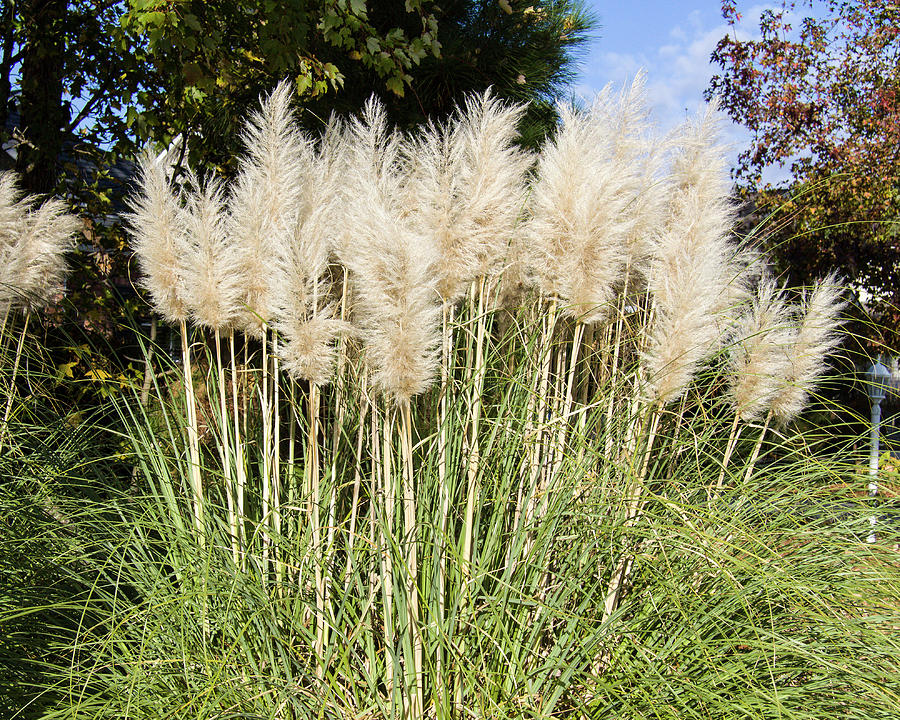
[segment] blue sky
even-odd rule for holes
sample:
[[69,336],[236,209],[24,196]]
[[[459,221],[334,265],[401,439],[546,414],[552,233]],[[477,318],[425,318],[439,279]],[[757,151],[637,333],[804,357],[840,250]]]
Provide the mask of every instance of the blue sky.
[[627,2],[604,0],[587,0],[587,5],[599,19],[600,29],[592,41],[581,71],[577,90],[585,95],[597,90],[610,81],[620,84],[631,79],[640,68],[646,69],[650,101],[660,122],[666,125],[675,124],[685,116],[685,110],[693,112],[702,100],[702,93],[715,69],[709,63],[709,56],[718,41],[728,30],[722,18],[718,0],[634,0]]
[[[609,82],[620,84],[630,81],[641,67],[647,72],[648,98],[661,129],[667,130],[676,125],[688,114],[693,114],[703,102],[702,94],[716,68],[709,63],[709,57],[718,42],[729,30],[721,14],[721,3],[717,0],[634,0],[623,2],[616,0],[586,0],[586,4],[597,16],[600,26],[584,59],[575,90],[580,95],[588,97]],[[764,5],[741,3],[746,24],[738,30],[739,37],[748,38],[757,30],[758,17]],[[729,126],[725,135],[735,148],[735,152],[747,144],[747,132],[738,127]]]

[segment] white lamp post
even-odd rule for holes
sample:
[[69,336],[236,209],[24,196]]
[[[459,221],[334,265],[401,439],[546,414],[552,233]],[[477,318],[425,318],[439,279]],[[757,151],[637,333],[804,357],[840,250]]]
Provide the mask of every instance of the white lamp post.
[[[866,370],[866,387],[871,409],[870,447],[869,470],[870,480],[868,485],[869,495],[873,498],[877,496],[878,486],[877,480],[879,467],[879,437],[881,417],[881,402],[885,399],[890,383],[891,374],[888,368],[880,362],[880,354],[877,360]],[[877,519],[873,516],[869,520],[872,530],[866,541],[875,543],[874,527]]]

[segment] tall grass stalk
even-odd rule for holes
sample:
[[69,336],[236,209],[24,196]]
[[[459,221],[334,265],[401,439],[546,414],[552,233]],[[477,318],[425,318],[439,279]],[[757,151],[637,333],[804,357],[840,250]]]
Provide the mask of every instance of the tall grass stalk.
[[[30,312],[26,312],[24,320],[18,338],[9,384],[7,400],[4,411],[2,425],[0,425],[0,451],[2,451],[6,439],[10,415],[16,395],[16,381],[21,360],[30,317]],[[4,330],[5,328],[6,318],[4,318]]]
[[180,324],[181,349],[182,353],[182,374],[185,393],[185,399],[187,418],[186,426],[188,445],[188,453],[194,514],[194,522],[197,535],[197,542],[201,548],[205,547],[205,519],[203,485],[202,481],[198,431],[197,408],[193,380],[193,368],[191,360],[190,343],[186,322],[182,320]]

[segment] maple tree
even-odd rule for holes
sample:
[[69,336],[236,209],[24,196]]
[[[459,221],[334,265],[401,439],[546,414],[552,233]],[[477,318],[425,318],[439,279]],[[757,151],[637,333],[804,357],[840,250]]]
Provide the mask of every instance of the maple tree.
[[[739,156],[734,175],[743,193],[755,200],[758,218],[767,216],[764,234],[782,269],[793,282],[804,283],[835,269],[852,285],[864,307],[890,329],[883,341],[895,340],[900,318],[900,259],[897,222],[900,209],[900,3],[877,0],[782,1],[781,6],[763,11],[759,19],[759,38],[745,40],[739,38],[738,25],[742,19],[736,0],[722,0],[723,15],[733,31],[719,41],[711,59],[723,69],[713,78],[706,96],[718,96],[722,109],[751,132],[751,143]],[[764,183],[763,172],[772,168],[788,169],[791,178],[785,183]]]

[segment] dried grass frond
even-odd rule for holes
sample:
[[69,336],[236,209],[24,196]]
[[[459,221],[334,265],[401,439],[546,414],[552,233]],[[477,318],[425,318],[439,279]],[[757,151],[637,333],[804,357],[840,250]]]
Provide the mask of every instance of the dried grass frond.
[[438,261],[437,249],[431,239],[415,230],[402,206],[404,181],[399,151],[401,139],[388,126],[384,110],[376,100],[369,99],[361,116],[351,121],[347,131],[348,147],[344,191],[349,201],[343,206],[350,243],[338,245],[338,255],[352,275],[354,301],[354,319],[364,340],[366,355],[374,384],[398,402],[422,392],[431,384],[438,367],[440,335],[436,268]]
[[[69,213],[66,204],[57,198],[50,198],[37,207],[32,207],[21,219],[19,235],[4,258],[4,273],[9,277],[4,289],[8,294],[7,298],[12,306],[31,311],[36,311],[47,305],[62,288],[68,270],[65,254],[75,248],[75,236],[83,226],[81,219]],[[20,201],[20,207],[27,207],[26,202]]]
[[31,197],[24,197],[17,184],[17,177],[14,171],[7,171],[0,174],[0,251],[15,245],[22,232],[24,219],[34,206],[35,199]]
[[779,391],[774,398],[771,407],[773,416],[783,424],[789,423],[797,417],[807,404],[809,396],[813,391],[817,382],[827,369],[826,357],[840,342],[839,329],[841,324],[840,315],[846,304],[842,297],[845,290],[835,275],[831,274],[815,284],[812,290],[804,297],[794,339],[788,350],[790,369]]
[[334,372],[337,354],[336,341],[340,333],[346,331],[346,324],[335,317],[336,308],[332,304],[322,309],[320,316],[300,319],[295,322],[283,318],[278,325],[279,334],[284,339],[278,346],[283,369],[294,377],[306,380],[320,386],[326,385],[331,379]]
[[283,276],[281,268],[286,259],[297,219],[298,200],[312,160],[311,143],[302,134],[294,121],[290,106],[293,88],[288,80],[282,80],[267,98],[261,98],[261,108],[248,119],[242,135],[245,153],[229,198],[228,233],[240,254],[240,264],[244,287],[243,308],[238,322],[246,334],[263,338],[266,326],[278,311],[278,283]]
[[721,342],[729,322],[722,316],[730,302],[729,287],[735,280],[735,249],[728,237],[735,213],[730,198],[725,147],[717,141],[720,123],[715,104],[711,103],[705,112],[681,128],[674,142],[677,151],[672,166],[667,216],[661,232],[657,235],[647,283],[653,298],[653,319],[644,363],[648,374],[650,395],[664,404],[678,398],[686,391],[699,366]]
[[525,109],[525,105],[507,105],[487,92],[470,95],[445,125],[430,124],[416,137],[404,144],[403,151],[410,170],[410,186],[407,191],[413,210],[413,221],[419,231],[434,237],[440,253],[438,290],[445,302],[456,302],[464,296],[471,282],[480,277],[496,274],[504,261],[508,246],[521,215],[525,192],[525,177],[532,161],[531,156],[516,146],[517,126]]
[[772,276],[767,274],[760,282],[755,296],[746,311],[738,318],[735,329],[735,340],[730,349],[729,358],[729,392],[737,414],[744,422],[760,419],[768,410],[774,398],[791,372],[791,364],[788,352],[795,338],[795,330],[790,311],[783,293]]
[[298,217],[284,270],[284,279],[279,285],[279,308],[275,326],[281,338],[280,351],[285,370],[294,376],[322,386],[329,381],[333,372],[338,334],[348,328],[337,317],[338,305],[331,301],[332,293],[329,270],[329,259],[337,241],[337,233],[342,224],[339,214],[341,206],[339,179],[341,166],[335,154],[336,149],[326,135],[317,152],[310,176],[299,198]]
[[224,331],[232,327],[238,318],[242,307],[243,287],[239,253],[227,231],[227,212],[224,187],[217,178],[209,178],[204,184],[192,173],[189,177],[190,189],[182,215],[187,241],[182,265],[184,276],[184,300],[196,324],[211,330]]
[[138,178],[139,192],[130,202],[130,212],[126,217],[133,240],[133,248],[142,274],[141,284],[149,293],[155,309],[169,323],[177,323],[188,318],[189,309],[185,301],[183,262],[186,255],[187,241],[184,230],[181,199],[170,186],[169,152],[154,155],[148,150],[140,157]]
[[636,231],[646,210],[642,198],[648,187],[647,145],[642,141],[648,130],[642,82],[640,78],[617,98],[609,86],[600,93],[589,111],[581,112],[570,106],[560,107],[561,123],[555,135],[545,146],[538,161],[537,178],[530,200],[529,245],[532,255],[530,261],[540,288],[544,293],[559,298],[566,314],[586,322],[600,321],[611,312],[616,292],[635,251]]

